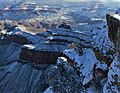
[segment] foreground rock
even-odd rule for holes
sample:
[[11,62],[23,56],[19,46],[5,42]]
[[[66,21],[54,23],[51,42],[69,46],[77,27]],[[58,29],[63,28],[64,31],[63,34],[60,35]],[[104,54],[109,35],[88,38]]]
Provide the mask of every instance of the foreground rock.
[[120,34],[119,30],[120,24],[119,26],[120,22],[120,18],[119,20],[120,15],[116,15],[116,14],[114,15],[107,15],[107,18],[109,30],[109,35],[111,39],[111,40],[114,44],[116,48],[116,57],[115,57],[113,62],[112,63],[110,67],[110,69],[108,73],[108,80],[104,87],[104,91],[102,92],[107,93],[105,92],[112,93],[119,93],[120,91],[120,73],[119,75],[120,71]]
[[115,44],[117,51],[119,54],[120,56],[120,21],[119,17],[120,19],[120,15],[116,14],[112,15],[110,15],[108,13],[107,18],[109,30],[109,36],[112,42]]
[[45,73],[46,71],[46,79],[49,85],[51,86],[54,93],[71,93],[69,92],[73,93],[73,92],[77,93],[81,92],[85,92],[84,87],[83,88],[79,82],[79,77],[74,69],[67,61],[60,58],[59,57],[58,62],[56,65],[52,66],[51,66],[47,69],[46,69]]
[[100,61],[97,60],[93,51],[89,49],[85,50],[84,50],[82,55],[81,55],[75,51],[73,50],[65,50],[64,53],[73,63],[75,68],[78,70],[76,71],[80,71],[79,72],[81,79],[82,84],[84,85],[91,81],[93,78],[93,70],[95,66],[95,64],[96,64]]
[[108,33],[108,27],[106,22],[102,22],[104,23],[99,24],[97,27],[91,30],[92,38],[93,42],[92,43],[93,51],[94,51],[97,58],[99,60],[104,62],[108,65],[110,65],[112,63],[114,55],[115,55],[115,51],[114,44],[110,41]]
[[104,87],[103,92],[106,93],[119,93],[120,91],[120,73],[119,75],[120,71],[120,59],[119,61],[117,57],[116,57],[111,65],[110,69],[108,73],[108,80]]

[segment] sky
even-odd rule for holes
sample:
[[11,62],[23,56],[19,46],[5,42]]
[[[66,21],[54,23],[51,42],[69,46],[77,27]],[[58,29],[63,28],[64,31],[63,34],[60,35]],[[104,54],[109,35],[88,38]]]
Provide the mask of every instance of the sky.
[[0,0],[0,3],[3,2],[5,3],[6,2],[12,3],[17,2],[17,3],[23,1],[30,1],[35,2],[33,1],[37,2],[35,1],[39,2],[48,3],[56,4],[68,2],[72,2],[70,3],[75,2],[88,1],[95,1],[99,2],[97,1],[106,2],[112,2],[110,1],[114,2],[115,1],[120,2],[120,0]]
[[115,1],[120,2],[120,0],[64,0],[62,1],[66,1],[69,2],[67,1],[71,2],[75,2],[86,1],[100,1],[104,2],[107,1],[105,2],[111,1]]
[[[120,0],[52,0],[55,1],[63,1],[70,2],[74,2],[87,1],[119,1],[120,3]],[[0,0],[1,1],[20,1],[22,0]],[[37,1],[35,0],[26,0],[28,1]],[[45,0],[43,1],[48,1],[46,0]],[[25,0],[24,0],[21,1],[25,1]],[[40,0],[38,0],[38,1],[39,1]]]

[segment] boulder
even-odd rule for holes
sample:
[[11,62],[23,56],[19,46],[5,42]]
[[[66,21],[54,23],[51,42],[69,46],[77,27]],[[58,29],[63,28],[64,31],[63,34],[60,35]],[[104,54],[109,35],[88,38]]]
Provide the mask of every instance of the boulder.
[[71,26],[66,23],[64,23],[59,26],[58,27],[58,28],[62,28],[69,29],[71,30]]

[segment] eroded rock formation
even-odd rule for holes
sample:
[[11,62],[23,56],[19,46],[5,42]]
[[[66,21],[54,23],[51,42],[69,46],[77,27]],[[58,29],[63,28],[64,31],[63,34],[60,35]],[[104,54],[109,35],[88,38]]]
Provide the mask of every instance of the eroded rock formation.
[[60,28],[62,27],[37,34],[33,34],[22,31],[18,28],[15,27],[9,31],[6,27],[6,32],[0,35],[0,41],[9,43],[0,43],[0,55],[1,53],[0,60],[0,93],[39,93],[50,90],[55,93],[79,93],[81,92],[90,93],[92,89],[92,93],[119,93],[120,89],[120,74],[119,76],[120,71],[119,48],[120,41],[119,36],[119,27],[120,21],[115,16],[111,15],[107,15],[108,29],[106,23],[101,24],[90,31],[81,31],[69,29],[65,29],[66,27]]

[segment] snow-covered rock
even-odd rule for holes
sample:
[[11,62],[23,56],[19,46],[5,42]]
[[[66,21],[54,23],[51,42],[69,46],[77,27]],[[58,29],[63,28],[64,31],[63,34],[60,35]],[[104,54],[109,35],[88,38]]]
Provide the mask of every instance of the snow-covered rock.
[[50,87],[48,88],[43,92],[46,93],[54,93],[52,87]]
[[103,91],[103,93],[120,93],[120,62],[118,58],[116,57],[112,63],[110,68],[108,69],[110,69],[108,73],[108,80],[105,85]]
[[119,75],[120,71],[120,57],[119,59],[120,55],[120,48],[119,50],[120,46],[120,29],[119,31],[120,24],[120,20],[119,18],[120,16],[116,14],[114,15],[109,15],[108,13],[107,18],[107,19],[109,30],[109,36],[111,40],[114,44],[116,49],[116,55],[112,63],[109,68],[108,77],[106,84],[105,84],[103,89],[103,93],[120,93],[120,73]]
[[82,84],[84,85],[88,83],[94,78],[93,75],[93,70],[95,66],[95,64],[97,64],[99,62],[96,58],[94,53],[91,49],[87,49],[83,51],[83,55],[80,55],[80,54],[73,50],[66,50],[65,49],[64,54],[68,56],[69,59],[73,61],[73,65],[74,63],[75,65],[76,70],[78,67],[78,69],[80,73],[79,72],[80,75]]
[[91,36],[87,33],[89,32],[83,32],[76,30],[72,30],[60,28],[58,28],[50,31],[52,34],[52,36],[48,37],[48,40],[51,42],[63,42],[67,44],[71,43],[75,43],[82,46],[83,47],[91,47],[91,43],[89,42],[92,42]]
[[97,27],[92,30],[92,35],[93,43],[92,41],[93,47],[97,48],[97,50],[99,50],[102,54],[106,55],[108,52],[113,50],[114,49],[114,45],[113,44],[110,40],[108,34],[108,30],[107,23],[105,22],[102,23],[97,26]]
[[108,31],[107,23],[105,22],[102,23],[93,28],[91,31],[93,42],[92,43],[93,49],[96,55],[97,59],[104,62],[109,65],[109,63],[110,65],[112,61],[115,53],[115,49],[114,45],[109,38]]
[[43,42],[46,40],[44,39],[46,38],[42,37],[32,34],[24,32],[18,29],[16,29],[8,33],[8,35],[16,35],[24,37],[30,42],[34,44],[38,43]]
[[42,42],[46,41],[45,40],[45,38],[43,37],[41,37],[37,35],[33,35],[29,33],[24,32],[18,29],[14,29],[14,30],[7,32],[4,34],[3,33],[1,40],[0,38],[0,43],[4,43],[2,44],[7,43],[5,44],[9,43],[13,43],[24,44],[28,44],[33,43],[34,44]]
[[100,69],[104,71],[108,70],[108,66],[103,62],[99,62],[96,66],[96,69]]
[[[107,29],[106,23],[100,24],[93,29],[93,30],[89,32],[85,31],[81,31],[69,29],[59,28],[42,33],[37,34],[37,35],[21,31],[20,29],[12,28],[6,28],[6,32],[3,31],[0,36],[0,40],[5,40],[10,43],[1,43],[0,48],[0,93],[48,93],[52,92],[59,93],[91,93],[89,92],[96,93],[102,93],[102,91],[105,93],[112,93],[114,92],[119,93],[120,85],[120,77],[119,72],[120,74],[119,45],[119,35],[118,31],[119,25],[111,30],[109,23],[109,18],[107,15],[108,19],[108,27]],[[108,28],[111,32],[113,30],[118,33],[111,33],[111,38],[109,33],[108,35]],[[21,44],[17,42],[26,41]],[[116,47],[116,51],[114,51],[114,46]],[[107,61],[105,58],[111,59]],[[117,16],[112,16],[116,19]],[[113,57],[116,55],[116,58]],[[113,24],[115,23],[110,23]]]

